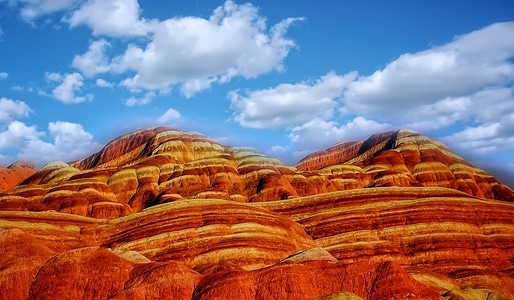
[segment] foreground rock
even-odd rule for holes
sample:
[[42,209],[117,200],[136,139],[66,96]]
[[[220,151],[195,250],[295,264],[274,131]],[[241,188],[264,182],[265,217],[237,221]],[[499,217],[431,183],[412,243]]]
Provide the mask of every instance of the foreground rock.
[[343,143],[308,156],[293,167],[249,149],[224,146],[202,135],[165,128],[151,128],[131,133],[114,140],[99,152],[76,162],[55,162],[47,165],[16,186],[0,192],[0,298],[5,299],[503,299],[514,298],[514,192],[491,175],[471,165],[439,143],[412,131],[405,130],[374,135],[364,142]]

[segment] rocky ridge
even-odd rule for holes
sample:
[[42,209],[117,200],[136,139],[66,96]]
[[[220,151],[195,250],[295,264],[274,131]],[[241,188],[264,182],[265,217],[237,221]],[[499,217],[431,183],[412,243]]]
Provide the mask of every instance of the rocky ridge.
[[35,164],[31,162],[27,161],[18,161],[6,167],[0,167],[0,190],[3,190],[11,188],[15,186],[22,181],[31,175],[36,173]]
[[200,134],[165,128],[150,128],[127,134],[112,141],[100,151],[82,160],[67,163],[57,162],[46,165],[16,186],[0,191],[0,299],[374,299],[507,299],[514,296],[514,192],[486,172],[471,165],[439,142],[409,130],[377,134],[364,141],[341,143],[306,157],[295,166],[288,166],[253,149],[224,146]]

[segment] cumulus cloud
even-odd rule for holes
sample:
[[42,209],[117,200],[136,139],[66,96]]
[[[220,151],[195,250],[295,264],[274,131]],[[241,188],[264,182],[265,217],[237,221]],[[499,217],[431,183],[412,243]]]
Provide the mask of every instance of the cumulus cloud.
[[47,80],[54,82],[58,82],[62,81],[63,76],[61,74],[57,73],[53,73],[45,72],[45,76]]
[[316,118],[300,126],[294,127],[290,132],[289,137],[296,149],[312,151],[322,149],[342,141],[361,140],[375,133],[391,130],[392,125],[385,123],[379,123],[375,121],[366,119],[360,116],[344,124],[340,125],[334,121],[328,121],[318,118]]
[[47,78],[52,81],[61,82],[58,86],[53,89],[52,94],[56,99],[66,104],[78,103],[83,102],[92,98],[92,94],[88,94],[84,96],[77,96],[76,93],[80,91],[83,85],[83,76],[75,72],[76,73],[62,75],[55,73],[48,74]]
[[[458,152],[470,155],[483,155],[514,150],[514,98],[512,84],[514,77],[514,22],[492,24],[487,27],[457,37],[450,43],[413,54],[404,54],[381,70],[377,71],[370,76],[360,77],[349,85],[343,96],[346,110],[354,114],[361,114],[367,117],[392,122],[403,127],[409,127],[424,132],[432,130],[446,130],[452,132],[440,139]],[[464,129],[458,129],[458,124],[467,124]]]
[[106,88],[107,87],[112,87],[114,83],[108,82],[105,80],[100,78],[96,80],[96,85],[100,87]]
[[216,78],[195,78],[197,79],[192,79],[183,83],[181,89],[182,94],[187,98],[190,98],[194,96],[197,92],[210,88],[212,84],[216,81]]
[[463,130],[451,135],[441,138],[441,140],[453,148],[466,153],[481,155],[504,151],[514,151],[514,113],[502,117],[496,122],[467,127]]
[[268,152],[275,153],[284,153],[288,151],[288,147],[286,147],[279,145],[275,145],[271,147]]
[[[514,22],[494,24],[479,30],[456,37],[449,43],[420,52],[403,54],[384,68],[375,72],[369,76],[360,76],[346,86],[342,93],[341,104],[337,109],[343,116],[360,116],[351,122],[340,126],[336,117],[330,118],[319,117],[291,130],[289,136],[293,144],[301,151],[313,144],[329,145],[336,142],[349,140],[353,137],[361,139],[374,132],[395,128],[410,128],[426,133],[433,130],[444,130],[449,133],[441,140],[461,153],[483,154],[514,150],[514,100],[512,84],[514,77]],[[468,124],[466,128],[459,131],[460,124]]]
[[75,11],[73,13],[70,18],[66,20],[72,28],[81,25],[85,25],[89,27],[93,30],[93,35],[103,35],[115,37],[126,36],[142,36],[147,34],[156,21],[150,21],[140,18],[141,9],[137,0],[88,0]]
[[[443,141],[462,152],[489,153],[514,150],[514,100],[512,83],[514,79],[514,22],[496,24],[456,37],[449,43],[415,53],[407,53],[368,76],[358,76],[356,71],[343,76],[330,73],[313,83],[281,84],[273,88],[247,92],[233,91],[228,94],[233,112],[232,119],[243,126],[257,128],[287,128],[291,145],[281,147],[290,147],[298,156],[342,141],[361,140],[376,132],[404,128],[411,128],[425,133],[435,130],[448,132]],[[467,123],[467,128],[459,132],[459,127]]]
[[73,59],[72,66],[80,70],[84,76],[89,77],[95,76],[95,75],[109,71],[108,56],[104,53],[106,48],[111,46],[108,42],[103,39],[91,42],[89,46],[88,51],[81,55],[76,55]]
[[55,146],[63,151],[70,150],[77,147],[77,142],[81,143],[88,142],[92,141],[92,135],[84,130],[82,125],[75,123],[58,121],[56,122],[49,122],[48,128],[50,135],[54,138]]
[[124,80],[122,84],[128,88],[166,89],[176,84],[182,84],[182,91],[187,97],[208,87],[214,82],[221,83],[227,82],[237,76],[251,78],[273,70],[282,70],[282,62],[295,42],[285,37],[286,30],[296,19],[285,19],[267,30],[264,17],[260,16],[256,7],[249,4],[239,5],[227,0],[223,5],[217,8],[209,19],[194,17],[185,17],[168,19],[152,25],[152,38],[144,48],[136,45],[128,46],[125,53],[113,59],[111,65],[113,71],[120,73],[135,71],[135,75]]
[[18,151],[17,157],[1,156],[0,160],[3,164],[10,163],[16,159],[26,159],[34,162],[39,166],[51,161],[58,160],[70,161],[84,157],[99,150],[102,146],[93,140],[93,136],[89,133],[85,131],[82,125],[75,123],[59,121],[49,123],[47,132],[38,130],[37,125],[27,125],[21,121],[14,120],[7,125],[0,133],[0,151],[5,151],[14,150]]
[[[227,83],[236,77],[252,78],[274,70],[279,71],[284,69],[283,62],[290,50],[295,44],[293,40],[286,37],[288,27],[303,18],[287,18],[268,28],[265,19],[252,4],[236,4],[232,0],[228,0],[214,10],[208,18],[188,16],[159,20],[155,19],[149,20],[142,17],[142,11],[137,0],[114,0],[110,1],[94,0],[59,0],[52,6],[49,0],[12,0],[24,7],[38,7],[38,15],[64,10],[72,11],[68,17],[61,19],[72,27],[87,26],[93,31],[93,35],[114,38],[122,38],[121,43],[127,45],[124,51],[111,56],[107,51],[113,47],[104,37],[91,42],[85,53],[75,55],[71,65],[87,78],[94,77],[104,73],[110,73],[124,77],[119,85],[131,90],[168,91],[175,85],[187,99],[215,84]],[[56,91],[56,98],[66,103],[73,103],[85,101],[86,97],[74,97],[72,92],[82,85],[83,79],[73,73],[64,80],[67,84]],[[146,103],[133,97],[127,103],[132,105]],[[52,81],[60,81],[60,78],[49,78]]]
[[445,98],[430,104],[423,105],[417,109],[397,119],[397,122],[404,124],[404,127],[409,127],[424,132],[448,127],[457,123],[464,123],[489,124],[497,121],[499,117],[514,113],[514,99],[512,87],[490,87],[466,96],[451,98],[452,97]]
[[344,94],[346,108],[355,113],[373,115],[383,119],[394,118],[408,110],[415,110],[425,105],[429,105],[446,98],[456,98],[466,96],[477,92],[488,86],[502,85],[514,80],[514,66],[510,60],[514,55],[514,22],[494,24],[485,28],[457,37],[450,43],[420,52],[404,54],[381,70],[375,72],[369,76],[363,76],[351,84]]
[[25,159],[33,161],[39,164],[45,163],[50,161],[59,160],[69,161],[82,158],[95,152],[101,148],[100,144],[93,141],[93,136],[89,133],[85,131],[82,125],[75,123],[59,121],[48,123],[48,131],[51,137],[51,142],[47,142],[41,139],[33,139],[27,140],[26,145],[23,149],[23,152],[18,155],[18,159]]
[[0,123],[6,123],[12,121],[13,118],[24,117],[28,117],[32,111],[30,107],[26,103],[22,101],[14,100],[2,97],[0,99]]
[[141,97],[132,96],[125,100],[124,103],[125,105],[130,107],[135,106],[141,106],[150,103],[153,99],[157,97],[157,94],[153,91],[149,91],[151,92],[147,92]]
[[157,123],[160,124],[168,124],[179,119],[181,116],[181,114],[176,110],[172,108],[170,108],[162,115],[157,119]]
[[9,4],[13,6],[20,6],[20,15],[25,21],[30,22],[42,16],[61,11],[73,8],[83,0],[9,0]]
[[39,139],[45,133],[37,131],[36,126],[28,126],[22,122],[18,121],[13,121],[6,127],[8,128],[0,133],[0,150],[11,148],[21,148],[25,146],[27,141],[35,141]]
[[230,91],[229,96],[232,107],[235,111],[233,119],[243,126],[255,128],[283,128],[302,124],[320,116],[324,120],[332,117],[335,109],[339,104],[336,99],[341,95],[344,88],[355,78],[356,74],[352,73],[342,76],[331,72],[312,83],[305,82],[294,84],[281,84],[273,88],[248,92],[243,96],[237,91]]
[[170,108],[161,116],[157,119],[157,123],[162,124],[166,124],[177,120],[181,117],[180,113],[172,108]]
[[[9,78],[8,73],[4,72],[0,72],[0,80],[4,80],[8,78],[8,76]],[[1,35],[1,28],[0,30],[0,37]]]

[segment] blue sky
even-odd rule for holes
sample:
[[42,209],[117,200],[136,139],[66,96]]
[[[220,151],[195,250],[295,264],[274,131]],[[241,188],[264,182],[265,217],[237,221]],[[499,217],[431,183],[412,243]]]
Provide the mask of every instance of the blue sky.
[[144,127],[165,126],[201,132],[227,145],[254,147],[287,163],[293,163],[309,153],[342,141],[361,140],[376,132],[410,128],[442,141],[466,159],[493,172],[512,185],[514,174],[514,1],[475,1],[263,1],[243,2],[239,1],[61,0],[0,0],[0,163],[6,165],[18,159],[30,159],[40,166],[52,160],[70,160],[85,157],[118,135]]

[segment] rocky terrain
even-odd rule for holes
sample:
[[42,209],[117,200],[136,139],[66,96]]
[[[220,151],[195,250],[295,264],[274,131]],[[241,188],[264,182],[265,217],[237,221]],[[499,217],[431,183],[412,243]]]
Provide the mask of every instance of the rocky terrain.
[[36,173],[35,164],[31,162],[25,161],[18,161],[6,167],[0,167],[0,190],[4,190],[15,186],[22,181],[31,175]]
[[441,143],[409,130],[376,134],[364,141],[340,143],[326,150],[311,154],[291,167],[251,149],[224,146],[200,134],[165,128],[151,128],[124,135],[107,144],[101,151],[79,161],[50,163],[39,170],[21,175],[19,185],[4,185],[0,195],[0,299],[514,299],[514,192],[486,172],[471,165]]

